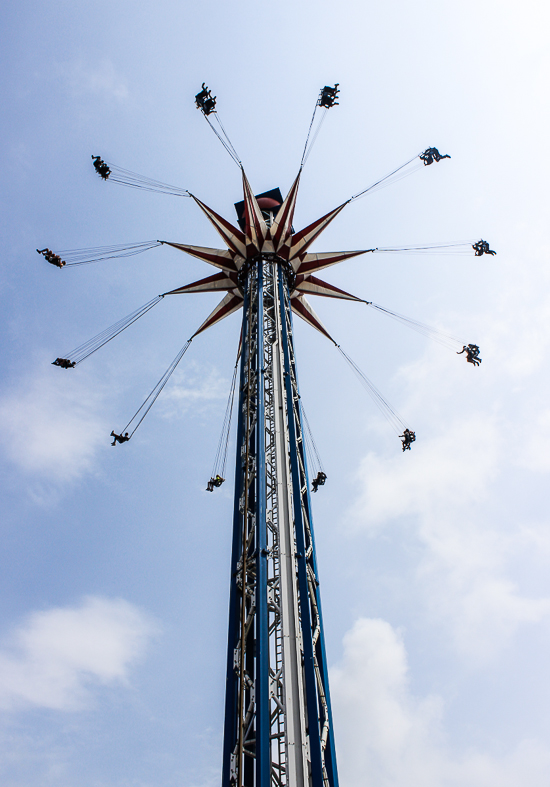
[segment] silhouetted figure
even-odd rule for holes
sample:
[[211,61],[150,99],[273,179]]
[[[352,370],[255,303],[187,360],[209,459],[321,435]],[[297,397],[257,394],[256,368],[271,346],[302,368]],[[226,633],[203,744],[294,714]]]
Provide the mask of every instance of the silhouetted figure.
[[318,101],[318,105],[324,107],[329,108],[340,103],[336,101],[339,92],[338,87],[339,83],[336,83],[333,89],[332,87],[326,86],[321,90],[321,94]]
[[316,478],[312,482],[312,491],[317,492],[319,486],[323,486],[325,484],[327,476],[323,471],[319,471]]
[[36,250],[39,254],[43,255],[48,262],[60,268],[66,265],[66,262],[62,260],[60,256],[51,251],[51,250],[47,248],[42,250]]
[[430,165],[434,162],[438,162],[443,159],[447,158],[451,159],[451,156],[447,154],[445,155],[440,154],[437,148],[431,147],[422,152],[419,157],[423,162],[425,166]]
[[492,256],[496,255],[496,251],[490,249],[488,242],[482,239],[471,246],[474,250],[476,256],[481,256],[484,254],[488,254]]
[[71,362],[70,360],[61,358],[57,358],[52,364],[60,367],[66,369],[70,368],[74,368],[76,364],[76,362]]
[[111,172],[109,166],[98,156],[93,156],[92,154],[93,164],[95,169],[102,179],[107,180]]
[[203,113],[207,116],[214,112],[215,112],[216,98],[218,97],[212,97],[211,92],[206,85],[202,82],[202,89],[200,93],[195,96],[196,106],[203,111]]
[[399,436],[402,440],[402,449],[403,451],[407,450],[411,450],[411,445],[416,439],[415,432],[410,430],[406,428],[403,434]]
[[479,357],[480,349],[477,345],[473,344],[469,344],[462,347],[464,348],[456,354],[461,354],[466,353],[466,359],[468,363],[472,363],[474,366],[479,366],[482,361]]
[[218,474],[214,477],[213,477],[208,481],[206,491],[213,492],[215,487],[220,487],[223,483],[226,480]]
[[114,433],[112,430],[111,435],[114,439],[110,445],[115,446],[117,442],[121,444],[128,441],[130,438],[128,432],[127,432],[123,435],[119,435]]

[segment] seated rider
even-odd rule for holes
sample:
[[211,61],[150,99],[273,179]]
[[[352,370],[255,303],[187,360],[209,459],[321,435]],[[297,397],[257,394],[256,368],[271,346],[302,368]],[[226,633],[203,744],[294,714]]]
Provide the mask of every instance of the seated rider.
[[120,434],[120,435],[116,434],[112,430],[111,435],[114,439],[110,445],[115,446],[117,442],[121,444],[128,441],[130,438],[128,433],[127,431],[124,435]]
[[321,471],[319,471],[316,478],[312,482],[312,492],[318,492],[318,487],[324,485],[327,477],[325,473]]
[[66,369],[70,368],[74,368],[76,364],[76,362],[71,362],[70,360],[61,358],[57,358],[52,364],[60,367]]
[[447,154],[445,155],[440,154],[437,148],[431,147],[423,152],[419,157],[423,161],[425,166],[430,165],[435,161],[436,163],[445,158],[451,158],[451,156]]
[[402,440],[402,449],[403,451],[407,450],[411,450],[411,444],[416,440],[416,436],[414,432],[406,428],[403,434],[399,436]]
[[200,93],[195,96],[196,106],[203,111],[205,115],[208,115],[215,111],[216,97],[212,97],[211,92],[206,85],[202,82],[202,89]]
[[469,344],[462,347],[464,348],[456,354],[461,354],[466,353],[466,359],[468,363],[471,363],[476,366],[479,366],[482,361],[479,357],[480,349],[477,345],[473,344]]
[[335,83],[334,89],[326,85],[321,91],[321,95],[318,102],[319,106],[325,107],[329,108],[340,103],[336,101],[336,99],[339,92],[338,87],[339,83]]
[[220,487],[223,483],[226,480],[218,474],[214,477],[213,477],[208,481],[206,491],[213,492],[214,487]]
[[111,171],[107,164],[98,156],[93,156],[92,154],[93,164],[96,172],[100,175],[102,179],[107,180],[111,172]]
[[51,250],[47,248],[42,250],[37,250],[38,253],[43,255],[48,262],[61,268],[66,265],[66,262],[62,260],[60,256],[51,251]]
[[481,256],[484,254],[488,254],[492,256],[496,255],[496,251],[490,249],[488,242],[482,239],[471,246],[474,250],[476,256]]

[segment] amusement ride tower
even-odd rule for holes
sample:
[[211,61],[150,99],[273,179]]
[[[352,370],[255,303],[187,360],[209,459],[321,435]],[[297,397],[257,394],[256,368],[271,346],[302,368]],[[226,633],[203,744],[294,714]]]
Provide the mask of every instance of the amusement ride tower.
[[[105,180],[132,187],[193,198],[223,239],[225,248],[217,249],[165,241],[155,241],[56,254],[47,249],[38,251],[57,268],[135,254],[158,245],[169,245],[198,258],[218,269],[216,274],[160,295],[85,344],[53,362],[55,366],[73,368],[169,295],[205,292],[225,292],[221,302],[182,348],[169,368],[126,427],[114,436],[113,445],[129,441],[196,336],[242,307],[242,318],[228,640],[222,787],[337,787],[338,780],[305,444],[304,419],[298,385],[292,318],[294,312],[336,345],[305,298],[306,294],[364,302],[456,350],[460,340],[355,296],[317,278],[314,274],[329,266],[367,252],[464,250],[465,243],[322,253],[310,253],[310,246],[347,204],[380,186],[411,171],[409,165],[426,166],[447,157],[431,147],[297,233],[293,229],[293,219],[302,169],[312,145],[308,145],[317,110],[328,110],[335,104],[339,86],[323,88],[314,112],[299,172],[284,201],[278,188],[255,197],[236,153],[218,117],[220,132],[210,122],[217,101],[204,85],[195,102],[241,170],[244,200],[236,205],[239,227],[225,220],[188,191],[154,181],[93,157],[95,170]],[[405,451],[416,437],[354,363],[340,350],[399,433]],[[463,343],[461,353],[476,367],[481,362],[477,345]],[[485,240],[472,244],[476,255],[494,254]],[[209,482],[209,491],[224,481],[219,474]],[[325,475],[320,473],[313,485],[324,483]]]

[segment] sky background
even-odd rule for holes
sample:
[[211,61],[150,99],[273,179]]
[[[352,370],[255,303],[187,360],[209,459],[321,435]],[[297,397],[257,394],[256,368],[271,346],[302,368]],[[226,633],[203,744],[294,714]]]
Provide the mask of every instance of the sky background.
[[155,407],[129,444],[111,449],[109,433],[125,424],[180,348],[219,300],[212,294],[169,299],[72,372],[51,366],[51,361],[157,295],[211,273],[206,265],[166,246],[132,258],[59,271],[37,256],[35,248],[70,249],[155,239],[219,246],[217,235],[192,201],[104,184],[92,171],[91,153],[162,181],[186,187],[231,221],[242,191],[238,171],[193,105],[194,95],[206,80],[256,193],[279,186],[285,194],[297,171],[307,128],[320,86],[340,82],[340,105],[330,112],[304,172],[294,224],[299,229],[430,145],[453,157],[347,207],[314,246],[315,252],[486,237],[497,257],[366,255],[326,271],[327,281],[481,346],[481,367],[359,304],[310,299],[330,332],[417,432],[417,443],[407,453],[332,345],[297,319],[295,326],[301,393],[329,481],[313,501],[341,787],[548,787],[550,768],[549,396],[550,290],[548,226],[549,12],[541,2],[492,1],[352,3],[306,2],[82,2],[6,2],[1,12],[2,380],[0,390],[1,487],[3,500],[0,603],[0,782],[7,787],[212,787],[220,780],[233,475],[214,495],[205,494],[220,432],[240,330],[238,313],[196,339]]

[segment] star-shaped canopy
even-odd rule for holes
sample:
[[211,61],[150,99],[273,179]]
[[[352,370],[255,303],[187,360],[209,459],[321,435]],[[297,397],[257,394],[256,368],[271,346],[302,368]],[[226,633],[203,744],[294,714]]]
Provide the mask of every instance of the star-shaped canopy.
[[283,203],[279,206],[271,225],[267,223],[258,200],[254,195],[243,169],[244,213],[245,232],[240,230],[192,195],[193,199],[209,219],[223,239],[227,249],[216,249],[177,243],[163,242],[196,257],[219,269],[218,273],[166,293],[165,295],[201,292],[226,292],[225,296],[197,331],[195,336],[242,307],[243,295],[239,284],[238,272],[245,263],[262,253],[275,255],[292,268],[296,277],[291,292],[291,307],[293,312],[333,341],[306,298],[306,294],[359,301],[363,300],[313,276],[316,272],[342,261],[365,253],[373,249],[322,253],[309,253],[308,249],[330,223],[348,204],[349,200],[297,233],[293,233],[292,226],[301,173],[301,169]]

